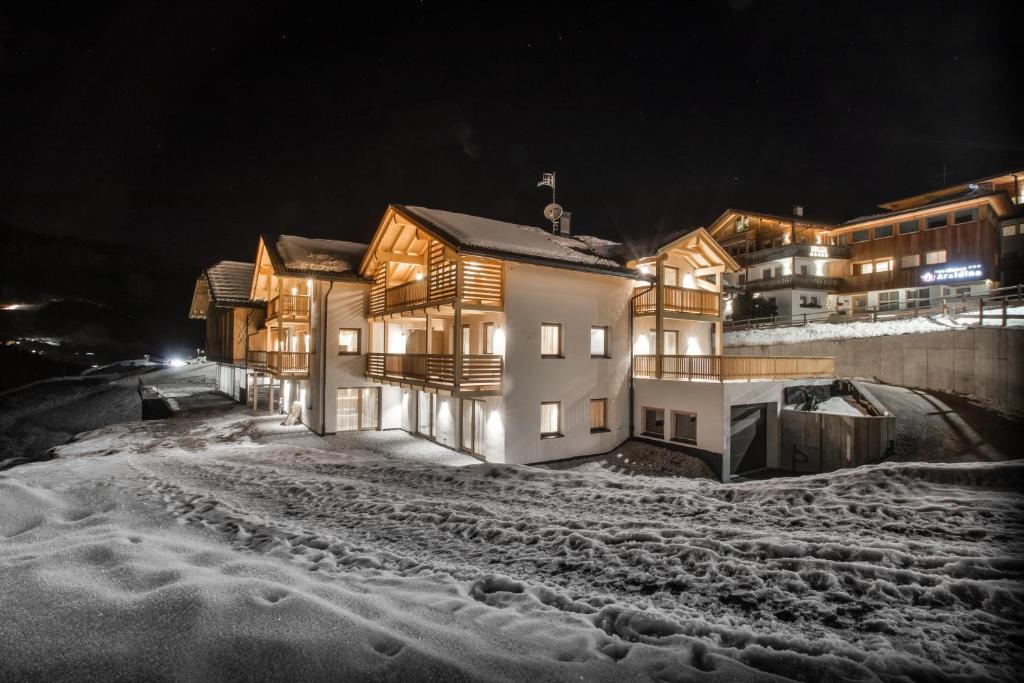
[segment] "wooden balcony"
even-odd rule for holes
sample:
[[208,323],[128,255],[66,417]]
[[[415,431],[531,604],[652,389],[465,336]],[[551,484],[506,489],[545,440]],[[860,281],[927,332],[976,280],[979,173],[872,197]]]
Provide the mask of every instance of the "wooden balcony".
[[[373,379],[403,382],[438,388],[454,389],[455,383],[455,356],[450,354],[395,354],[367,353],[366,376]],[[500,355],[462,355],[462,369],[459,381],[459,390],[483,391],[499,389],[502,381],[503,359]]]
[[741,265],[748,266],[769,261],[792,257],[797,257],[831,259],[847,259],[851,256],[849,247],[840,245],[824,245],[791,244],[783,246],[742,253],[734,254],[735,260]]
[[770,278],[748,280],[744,287],[750,291],[767,291],[779,289],[808,289],[834,292],[839,290],[843,283],[843,279],[821,276],[797,274]]
[[[831,357],[763,357],[683,355],[664,355],[662,359],[661,379],[672,380],[697,381],[772,380],[779,379],[824,378],[833,377],[835,372],[835,359]],[[657,355],[635,355],[633,366],[634,378],[657,378]]]
[[[663,311],[667,313],[675,313],[702,316],[719,317],[721,313],[720,305],[721,297],[719,293],[700,289],[694,289],[672,286],[663,286],[664,294]],[[653,315],[657,313],[657,287],[639,287],[634,290],[634,294],[644,292],[634,299],[633,308],[634,315]]]
[[267,356],[268,352],[261,350],[251,350],[247,352],[247,362],[250,367],[257,368],[266,368],[268,360]]
[[283,321],[308,321],[310,314],[310,296],[283,294],[270,300],[267,305],[267,321],[277,318]]
[[368,309],[368,316],[384,315],[421,308],[452,304],[457,300],[463,304],[477,308],[500,310],[504,299],[504,282],[502,261],[491,259],[462,257],[461,261],[446,260],[441,257],[443,249],[436,253],[432,251],[424,278],[386,287],[386,264],[381,265],[374,277],[376,283],[371,287]]
[[304,352],[291,352],[271,351],[267,353],[267,362],[266,367],[268,371],[280,377],[293,378],[309,378],[310,353]]

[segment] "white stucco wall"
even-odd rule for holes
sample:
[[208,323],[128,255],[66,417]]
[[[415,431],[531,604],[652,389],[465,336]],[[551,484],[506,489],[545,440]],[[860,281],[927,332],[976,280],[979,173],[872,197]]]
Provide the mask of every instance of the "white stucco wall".
[[[504,405],[505,462],[517,464],[539,462],[609,451],[628,437],[629,312],[628,305],[633,283],[627,279],[509,262],[506,272],[506,368],[503,385]],[[545,322],[562,323],[565,359],[542,359],[540,351],[541,325]],[[540,404],[545,401],[561,401],[563,438],[540,439]],[[611,358],[590,358],[590,326],[609,326]],[[609,432],[592,434],[590,430],[590,402],[592,398],[607,398]]]

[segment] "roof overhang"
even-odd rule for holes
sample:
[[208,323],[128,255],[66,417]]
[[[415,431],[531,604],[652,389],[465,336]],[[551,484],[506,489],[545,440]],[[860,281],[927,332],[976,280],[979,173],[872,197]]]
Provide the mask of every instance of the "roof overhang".
[[736,272],[742,269],[739,265],[720,245],[705,228],[700,227],[660,247],[654,256],[638,259],[627,264],[631,267],[644,261],[665,255],[673,255],[682,257],[696,269],[721,267],[728,272]]
[[991,205],[999,218],[1011,213],[1014,209],[1014,204],[1005,192],[1000,191],[984,195],[937,203],[895,211],[858,222],[844,225],[830,230],[829,234],[841,234],[853,231],[898,221],[901,217],[922,216],[986,204]]

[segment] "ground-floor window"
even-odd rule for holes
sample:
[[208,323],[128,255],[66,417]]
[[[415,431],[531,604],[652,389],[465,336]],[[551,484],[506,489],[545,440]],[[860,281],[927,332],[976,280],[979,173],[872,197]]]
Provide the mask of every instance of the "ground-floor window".
[[379,429],[380,401],[380,387],[365,387],[363,388],[338,388],[337,393],[337,431],[350,431]]
[[590,402],[590,414],[591,432],[593,433],[609,431],[607,424],[607,399],[592,399]]
[[663,409],[649,408],[644,408],[644,435],[660,438],[664,438],[665,433],[664,428],[665,411]]
[[697,415],[692,413],[673,411],[673,431],[672,440],[685,443],[696,444],[697,438]]
[[471,399],[462,399],[461,429],[461,444],[462,449],[478,455],[484,456],[485,440],[486,410],[486,401]]
[[897,310],[899,306],[899,291],[890,291],[888,292],[879,292],[878,297],[878,310],[885,311]]
[[416,431],[421,435],[433,438],[435,434],[436,394],[418,391],[416,421]]
[[561,425],[561,402],[541,402],[540,425],[540,432],[541,438],[549,438],[562,436]]
[[930,288],[920,288],[922,289],[907,290],[906,295],[908,308],[918,307],[919,308],[924,308],[930,305]]

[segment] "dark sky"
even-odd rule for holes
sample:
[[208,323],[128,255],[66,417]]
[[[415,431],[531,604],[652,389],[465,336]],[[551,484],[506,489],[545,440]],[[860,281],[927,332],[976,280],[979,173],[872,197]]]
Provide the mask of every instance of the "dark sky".
[[0,219],[32,231],[77,234],[153,247],[195,263],[254,256],[257,234],[269,231],[365,241],[389,202],[417,204],[539,225],[548,195],[534,186],[543,171],[558,171],[561,203],[574,214],[575,230],[610,237],[706,224],[728,205],[783,212],[802,202],[809,216],[849,218],[884,200],[942,185],[943,165],[951,183],[1024,165],[1024,125],[1011,57],[1021,60],[1021,32],[1010,3],[793,3],[737,0],[696,5],[610,4],[372,3],[375,12],[359,14],[359,3],[336,3],[333,9],[308,9],[306,4],[66,3],[75,9],[23,1],[20,9],[0,10]]

